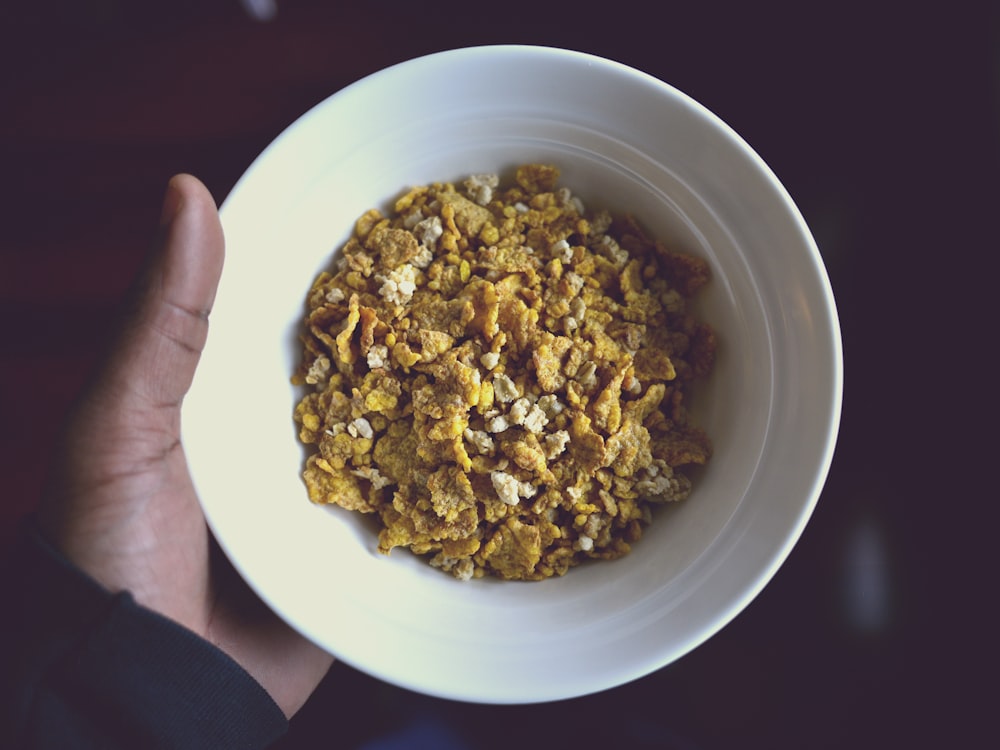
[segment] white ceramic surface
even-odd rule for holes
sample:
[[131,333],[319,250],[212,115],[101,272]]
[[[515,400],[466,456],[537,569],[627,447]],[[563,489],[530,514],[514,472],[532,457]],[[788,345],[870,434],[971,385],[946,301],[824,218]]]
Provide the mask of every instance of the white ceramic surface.
[[[839,422],[842,386],[841,344],[834,300],[817,248],[794,203],[766,165],[726,124],[673,87],[620,64],[568,51],[515,46],[463,49],[420,58],[372,75],[332,96],[296,121],[253,163],[221,207],[228,254],[205,353],[183,413],[183,438],[206,516],[223,549],[258,594],[293,626],[344,661],[379,678],[426,694],[477,702],[526,703],[574,697],[623,684],[670,663],[711,637],[752,600],[784,560],[813,510],[829,467]],[[589,205],[632,210],[652,233],[707,259],[714,275],[697,308],[717,330],[720,347],[714,375],[693,395],[694,415],[714,439],[715,453],[688,500],[661,513],[627,558],[575,568],[563,578],[536,583],[455,580],[400,549],[387,558],[375,553],[375,530],[358,515],[310,504],[299,476],[303,458],[291,416],[298,395],[288,382],[298,358],[297,330],[309,284],[349,234],[355,218],[373,205],[385,208],[409,186],[507,168],[530,160],[556,163],[566,184]]]

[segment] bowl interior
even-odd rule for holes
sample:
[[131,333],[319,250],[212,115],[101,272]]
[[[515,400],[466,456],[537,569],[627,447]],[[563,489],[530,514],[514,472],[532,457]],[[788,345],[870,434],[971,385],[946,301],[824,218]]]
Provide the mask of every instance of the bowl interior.
[[[208,521],[228,556],[262,598],[301,632],[355,667],[405,687],[444,697],[489,702],[525,702],[566,698],[621,684],[658,668],[693,648],[729,621],[769,579],[800,533],[825,478],[839,415],[840,355],[835,308],[816,248],[793,204],[765,165],[726,125],[676,90],[631,69],[584,55],[540,48],[504,47],[463,50],[423,58],[379,73],[335,95],[296,122],[251,166],[222,207],[228,255],[205,353],[184,412],[185,445]],[[485,172],[503,172],[531,160],[559,165],[566,185],[589,206],[632,212],[653,235],[709,261],[714,277],[698,298],[697,313],[716,328],[720,347],[714,374],[692,395],[693,415],[714,439],[715,453],[687,501],[664,509],[630,555],[616,562],[585,565],[560,578],[537,583],[453,580],[402,549],[381,557],[369,520],[339,509],[310,505],[300,478],[303,456],[290,415],[299,395],[288,382],[299,356],[297,336],[306,293],[315,274],[329,265],[360,214],[374,205],[386,209],[407,187]],[[425,97],[430,83],[447,81],[448,97]]]

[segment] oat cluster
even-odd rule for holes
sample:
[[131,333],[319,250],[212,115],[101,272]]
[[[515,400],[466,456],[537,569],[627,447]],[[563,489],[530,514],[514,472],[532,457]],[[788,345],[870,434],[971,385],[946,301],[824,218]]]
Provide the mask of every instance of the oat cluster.
[[518,168],[510,185],[502,185],[497,175],[473,175],[461,185],[435,184],[415,188],[397,200],[389,217],[374,209],[361,216],[333,271],[321,273],[308,293],[303,358],[293,383],[312,386],[294,410],[302,441],[312,448],[303,472],[310,500],[380,517],[379,551],[404,546],[460,579],[493,575],[506,579],[535,580],[562,574],[585,559],[614,559],[626,554],[652,519],[652,505],[686,498],[692,486],[684,467],[706,463],[712,451],[708,437],[688,420],[684,401],[687,385],[711,371],[715,348],[714,331],[687,312],[689,298],[709,279],[706,263],[648,238],[633,219],[590,210],[565,187],[559,187],[556,167],[529,163]]

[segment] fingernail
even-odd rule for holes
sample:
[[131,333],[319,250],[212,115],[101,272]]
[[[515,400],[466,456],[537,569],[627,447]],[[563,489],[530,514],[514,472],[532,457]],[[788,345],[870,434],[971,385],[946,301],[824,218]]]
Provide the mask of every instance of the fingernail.
[[172,178],[168,183],[163,201],[160,220],[160,226],[164,227],[170,224],[176,217],[181,209],[182,201],[182,197],[180,192],[175,186]]

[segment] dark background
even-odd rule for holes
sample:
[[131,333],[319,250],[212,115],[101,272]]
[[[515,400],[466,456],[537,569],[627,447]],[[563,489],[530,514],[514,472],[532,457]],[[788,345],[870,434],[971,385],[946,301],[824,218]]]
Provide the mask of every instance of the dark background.
[[338,663],[293,724],[281,748],[342,747],[531,748],[585,746],[697,748],[977,747],[990,743],[980,734],[995,700],[987,689],[997,662],[986,617],[997,590],[991,535],[997,493],[985,479],[995,448],[995,293],[1000,135],[1000,18],[991,3],[822,5],[630,3],[355,3],[279,0],[273,20],[255,20],[239,0],[181,0],[159,3],[118,0],[41,0],[7,4],[0,15],[0,468],[7,482],[0,517],[5,541],[16,519],[36,503],[54,431],[78,389],[153,232],[166,179],[179,170],[199,175],[220,202],[257,153],[304,111],[357,78],[413,56],[460,46],[514,41],[568,47],[617,59],[659,77],[699,100],[734,127],[778,174],[813,229],[838,299],[844,336],[846,381],[843,423],[829,481],[805,534],[771,584],[732,624],[698,650],[651,676],[599,695],[542,706],[476,706],[425,698],[377,682]]

